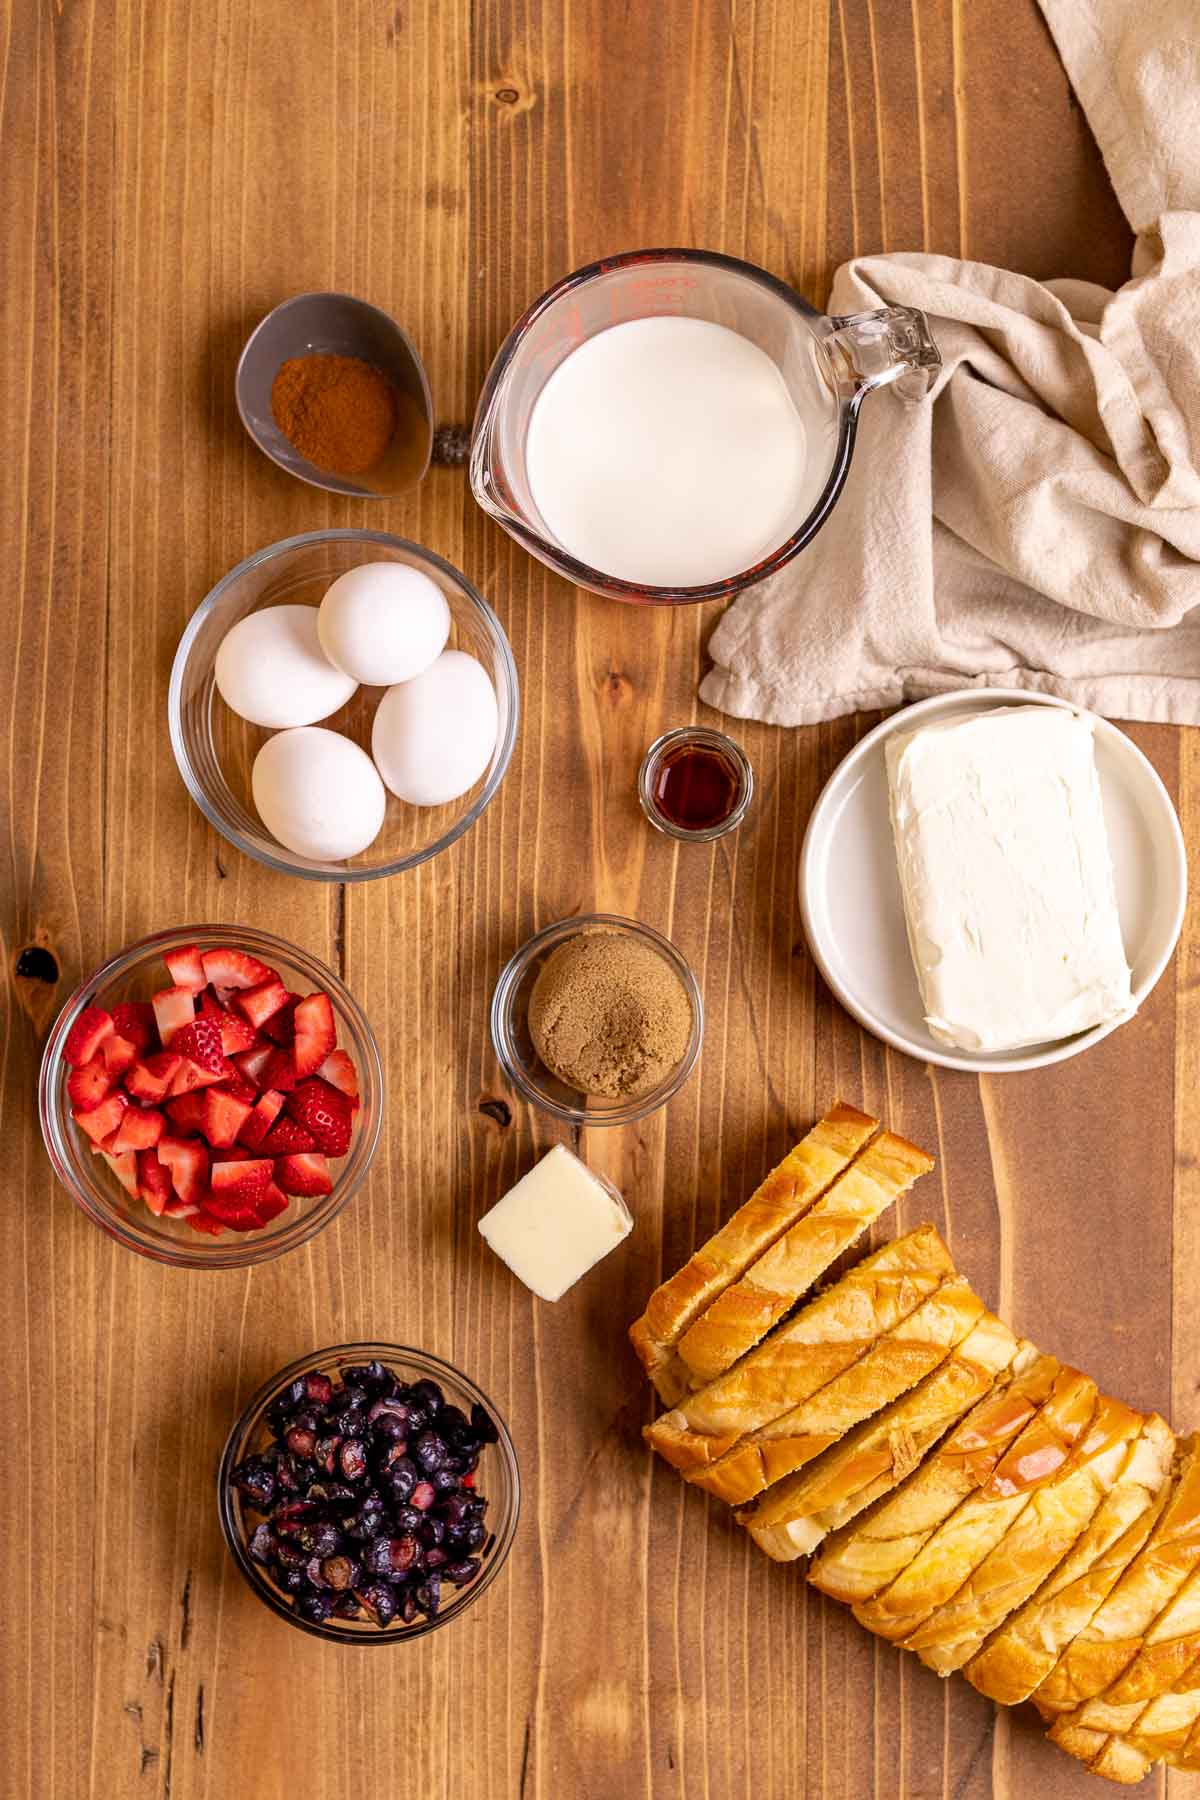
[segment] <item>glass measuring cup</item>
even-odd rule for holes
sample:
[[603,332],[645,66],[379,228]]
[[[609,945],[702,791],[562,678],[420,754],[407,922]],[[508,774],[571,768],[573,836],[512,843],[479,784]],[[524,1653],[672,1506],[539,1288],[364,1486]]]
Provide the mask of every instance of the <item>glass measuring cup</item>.
[[[826,317],[772,275],[754,265],[716,253],[685,249],[655,249],[612,256],[568,275],[533,303],[512,329],[488,372],[477,410],[471,443],[470,480],[477,503],[534,556],[581,588],[631,603],[668,604],[727,598],[782,568],[812,539],[834,507],[847,475],[862,398],[873,389],[893,383],[913,398],[927,393],[942,363],[922,312],[898,306],[842,317]],[[808,453],[790,534],[772,552],[742,572],[699,586],[649,586],[612,576],[576,559],[545,525],[530,490],[524,445],[534,404],[551,374],[580,343],[613,325],[652,316],[676,316],[708,320],[731,328],[766,352],[779,369],[806,428]]]

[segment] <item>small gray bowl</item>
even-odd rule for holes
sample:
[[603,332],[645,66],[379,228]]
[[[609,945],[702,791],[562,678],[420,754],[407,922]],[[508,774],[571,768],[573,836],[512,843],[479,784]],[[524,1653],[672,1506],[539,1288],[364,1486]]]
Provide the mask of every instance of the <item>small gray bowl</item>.
[[[421,359],[404,331],[383,310],[347,294],[310,291],[281,303],[260,322],[246,343],[238,363],[235,386],[238,409],[245,428],[259,449],[286,472],[322,490],[360,498],[393,498],[418,484],[429,466],[434,429],[431,392]],[[276,424],[271,405],[272,384],[281,365],[289,359],[316,353],[358,357],[388,376],[399,397],[401,415],[393,442],[380,463],[366,475],[350,478],[320,469],[298,453]]]

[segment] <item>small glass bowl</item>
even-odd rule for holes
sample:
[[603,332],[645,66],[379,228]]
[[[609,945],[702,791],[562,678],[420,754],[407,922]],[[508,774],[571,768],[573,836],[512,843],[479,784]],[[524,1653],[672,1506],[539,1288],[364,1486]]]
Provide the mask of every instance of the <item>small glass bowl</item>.
[[[509,1081],[528,1102],[559,1119],[586,1126],[615,1126],[636,1122],[663,1106],[681,1088],[695,1065],[703,1038],[703,1006],[699,987],[688,963],[669,939],[641,922],[614,915],[596,914],[563,919],[538,932],[515,953],[501,974],[491,1002],[490,1025],[493,1048]],[[688,1045],[678,1065],[664,1081],[641,1095],[616,1100],[581,1094],[549,1071],[537,1055],[528,1027],[528,1003],[538,975],[549,954],[569,938],[598,927],[641,940],[656,949],[677,973],[687,992],[692,1007],[692,1025]]]
[[[737,829],[743,821],[753,798],[754,782],[752,766],[741,746],[725,734],[707,727],[692,725],[671,730],[658,738],[648,747],[639,769],[638,796],[642,810],[650,824],[661,833],[682,842],[713,842]],[[724,762],[737,784],[737,797],[731,811],[723,818],[708,826],[690,828],[676,823],[660,809],[654,794],[655,778],[664,760],[680,747],[691,747],[712,753]]]
[[[221,1458],[217,1483],[218,1514],[225,1541],[243,1578],[258,1598],[283,1620],[310,1635],[338,1643],[361,1645],[388,1644],[422,1637],[460,1617],[487,1590],[503,1568],[515,1537],[520,1507],[519,1469],[511,1437],[494,1404],[467,1376],[434,1355],[407,1347],[362,1341],[321,1350],[295,1360],[259,1388],[230,1432]],[[492,1534],[490,1548],[484,1549],[482,1571],[469,1586],[455,1591],[435,1617],[387,1627],[351,1620],[308,1621],[297,1616],[288,1598],[276,1587],[265,1570],[249,1557],[242,1498],[229,1479],[235,1466],[271,1440],[265,1415],[274,1397],[299,1375],[314,1369],[333,1376],[347,1366],[377,1360],[409,1384],[424,1378],[434,1380],[445,1392],[448,1400],[469,1414],[473,1404],[482,1405],[498,1428],[498,1443],[485,1447],[479,1465],[479,1490],[489,1501],[485,1520]]]
[[[210,823],[237,848],[276,871],[311,880],[350,883],[388,877],[414,867],[441,853],[469,830],[491,802],[507,770],[515,742],[519,710],[518,674],[507,637],[488,603],[454,567],[423,547],[385,533],[356,529],[332,529],[283,540],[247,558],[220,581],[193,614],[180,641],[171,674],[168,703],[170,737],[176,761],[190,795]],[[452,618],[449,646],[476,656],[494,685],[500,715],[497,741],[488,770],[469,793],[438,808],[410,806],[388,793],[384,823],[375,842],[355,857],[340,861],[309,860],[285,848],[262,826],[252,800],[251,771],[258,751],[272,732],[236,717],[217,693],[213,671],[218,648],[231,627],[254,610],[283,603],[318,604],[332,581],[346,571],[368,561],[389,561],[416,568],[433,580],[447,600]],[[349,736],[370,755],[372,721],[384,689],[360,687],[343,708],[319,724]]]
[[[311,1240],[342,1210],[366,1177],[380,1140],[384,1098],[383,1072],[375,1036],[361,1008],[339,978],[318,959],[272,935],[243,926],[203,925],[167,930],[142,939],[108,961],[78,988],[59,1015],[44,1050],[39,1077],[39,1113],[44,1142],[56,1175],[88,1217],[123,1246],[160,1263],[195,1269],[238,1268],[270,1260]],[[245,1234],[228,1231],[219,1238],[198,1234],[181,1218],[157,1217],[139,1200],[127,1193],[73,1121],[66,1083],[69,1071],[62,1054],[77,1015],[88,1005],[112,1006],[123,1000],[145,1000],[171,983],[162,960],[165,952],[194,942],[203,950],[227,946],[245,951],[277,969],[290,990],[304,993],[320,989],[330,994],[341,1046],[352,1056],[358,1073],[361,1106],[355,1115],[351,1148],[334,1172],[333,1191],[316,1199],[290,1198],[288,1208],[259,1231]]]

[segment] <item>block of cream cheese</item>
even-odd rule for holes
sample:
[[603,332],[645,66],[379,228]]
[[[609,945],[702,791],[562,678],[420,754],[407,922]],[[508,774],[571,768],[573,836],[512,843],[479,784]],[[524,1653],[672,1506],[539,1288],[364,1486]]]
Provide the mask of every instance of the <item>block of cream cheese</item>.
[[940,1043],[969,1051],[996,1052],[1063,1038],[1133,1012],[1130,972],[1122,940],[1112,865],[1094,751],[1092,718],[1063,708],[1033,705],[978,712],[891,737],[886,750],[892,823],[909,939],[929,1030]]
[[633,1221],[620,1196],[563,1146],[557,1144],[479,1222],[480,1233],[511,1270],[540,1298],[554,1302],[629,1234]]

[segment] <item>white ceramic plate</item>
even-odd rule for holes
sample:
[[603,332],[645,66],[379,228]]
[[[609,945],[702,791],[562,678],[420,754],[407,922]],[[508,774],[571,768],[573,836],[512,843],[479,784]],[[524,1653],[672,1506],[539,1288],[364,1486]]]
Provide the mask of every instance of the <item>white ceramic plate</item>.
[[[864,738],[837,768],[817,802],[804,841],[800,872],[800,895],[804,927],[812,954],[830,988],[851,1014],[872,1033],[915,1058],[947,1067],[980,1072],[1027,1071],[1072,1057],[1099,1041],[1123,1021],[1102,1025],[1068,1039],[1006,1053],[961,1053],[939,1044],[927,1030],[908,944],[890,822],[884,745],[893,731],[999,706],[1067,703],[1019,690],[986,689],[945,694],[900,710]],[[1096,756],[1113,859],[1122,932],[1131,969],[1135,1004],[1140,1006],[1158,981],[1175,947],[1182,925],[1187,889],[1187,859],[1181,830],[1172,802],[1152,766],[1127,736],[1107,721],[1096,718]]]

